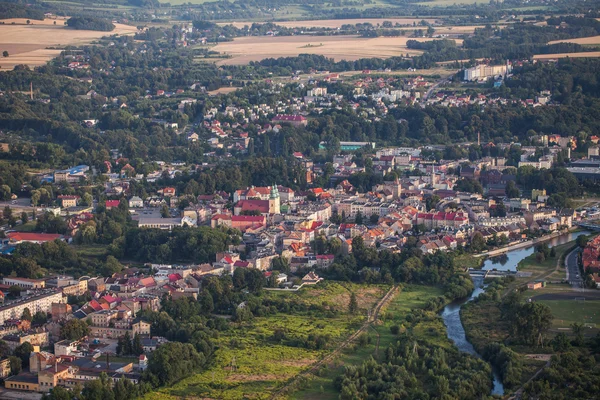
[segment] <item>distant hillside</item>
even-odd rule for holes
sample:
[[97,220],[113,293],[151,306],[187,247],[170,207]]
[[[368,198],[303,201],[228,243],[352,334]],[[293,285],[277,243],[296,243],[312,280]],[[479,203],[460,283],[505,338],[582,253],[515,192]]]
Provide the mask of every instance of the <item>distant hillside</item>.
[[24,18],[40,20],[44,20],[44,12],[38,9],[35,9],[31,7],[20,4],[10,3],[4,2],[0,2],[0,19],[19,18]]
[[67,20],[67,26],[75,29],[82,30],[86,30],[105,31],[109,32],[115,29],[115,25],[110,22],[109,20],[89,17],[74,17]]

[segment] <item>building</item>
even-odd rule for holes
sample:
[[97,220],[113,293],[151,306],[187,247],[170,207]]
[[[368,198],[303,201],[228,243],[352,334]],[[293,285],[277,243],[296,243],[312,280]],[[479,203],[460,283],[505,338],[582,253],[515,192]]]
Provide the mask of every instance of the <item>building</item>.
[[49,345],[49,332],[45,331],[32,331],[24,333],[12,334],[7,335],[2,338],[11,350],[13,350],[17,347],[27,342],[28,342],[33,346],[45,347]]
[[482,64],[464,70],[464,81],[474,81],[485,80],[499,76],[505,76],[512,71],[512,66],[508,63],[505,65],[501,65],[493,66]]
[[4,324],[6,320],[17,319],[21,317],[25,308],[28,308],[32,315],[39,311],[49,313],[52,311],[52,303],[65,303],[66,301],[64,296],[60,291],[54,290],[45,290],[43,293],[19,299],[15,301],[5,304],[0,307],[0,324]]
[[61,195],[57,197],[61,204],[61,207],[64,208],[76,207],[78,201],[80,197],[75,195]]
[[10,360],[7,358],[0,360],[0,378],[4,379],[5,378],[9,376],[11,372],[10,364]]
[[307,120],[304,116],[298,115],[290,115],[278,114],[272,119],[272,123],[275,124],[280,124],[285,123],[290,124],[294,126],[306,126],[307,124]]
[[66,339],[55,343],[54,346],[54,352],[55,356],[68,356],[72,355],[77,352],[78,348],[79,342]]
[[154,228],[166,230],[171,230],[175,227],[179,227],[183,226],[183,220],[180,218],[162,218],[141,216],[140,217],[138,225],[141,228]]
[[140,197],[136,196],[134,196],[130,198],[129,203],[129,207],[132,208],[143,208],[144,204],[143,205],[143,201]]
[[6,235],[11,245],[15,245],[26,242],[40,244],[50,241],[59,240],[64,240],[63,235],[57,234],[40,233],[18,232],[10,232],[6,234]]
[[280,199],[278,190],[276,185],[273,185],[271,189],[269,198],[268,202],[269,206],[269,213],[273,215],[274,214],[280,214]]
[[42,289],[46,287],[46,282],[42,279],[35,279],[12,277],[3,277],[3,284],[9,286],[17,286],[24,289]]

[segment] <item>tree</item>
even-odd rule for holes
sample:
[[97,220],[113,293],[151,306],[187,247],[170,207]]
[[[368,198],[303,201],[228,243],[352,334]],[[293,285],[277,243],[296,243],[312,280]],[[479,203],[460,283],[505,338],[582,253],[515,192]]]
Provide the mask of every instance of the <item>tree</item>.
[[29,309],[29,308],[26,307],[23,311],[21,317],[22,320],[26,320],[30,322],[31,322],[33,318],[31,313]]
[[13,354],[21,360],[22,366],[23,368],[27,368],[29,365],[29,361],[30,353],[34,350],[32,345],[28,342],[26,342],[16,347]]
[[86,321],[77,319],[71,319],[64,324],[60,329],[60,338],[63,339],[75,340],[79,340],[89,334],[89,327]]
[[26,224],[28,221],[28,216],[27,212],[23,211],[21,214],[21,218],[22,224]]
[[144,349],[142,344],[140,334],[136,333],[133,340],[132,345],[132,354],[138,356],[144,353]]
[[348,309],[350,314],[356,314],[358,310],[358,304],[356,294],[353,292],[352,291],[350,298]]
[[379,219],[379,215],[375,214],[372,214],[370,217],[370,223],[374,225],[378,223]]
[[160,211],[162,219],[163,218],[169,218],[170,216],[170,212],[168,206],[165,204],[163,204]]
[[148,365],[148,373],[155,378],[160,385],[170,385],[182,379],[203,368],[206,362],[206,358],[202,353],[198,353],[192,344],[176,342],[170,342],[162,345],[154,351]]
[[582,346],[584,343],[584,334],[583,336],[584,325],[580,323],[573,323],[571,326],[573,334],[575,335],[575,339],[573,344],[576,346]]
[[550,256],[551,258],[555,258],[556,256],[556,251],[554,247],[553,246],[550,250]]
[[10,356],[9,359],[9,363],[11,372],[11,375],[15,375],[20,373],[22,369],[22,359],[16,356]]
[[37,325],[41,325],[47,322],[48,317],[46,312],[41,311],[37,311],[33,316],[32,323]]
[[6,205],[3,211],[3,215],[5,219],[10,219],[12,216],[12,210],[9,205]]
[[355,219],[355,223],[360,225],[361,224],[363,223],[363,216],[361,212],[359,210],[356,214]]
[[485,240],[480,232],[475,232],[472,237],[471,240],[471,249],[475,252],[479,252],[484,250],[488,247]]
[[3,51],[3,57],[9,57],[9,52],[7,51]]
[[576,242],[577,246],[581,247],[582,248],[586,247],[588,240],[587,236],[583,235],[581,235],[577,237]]

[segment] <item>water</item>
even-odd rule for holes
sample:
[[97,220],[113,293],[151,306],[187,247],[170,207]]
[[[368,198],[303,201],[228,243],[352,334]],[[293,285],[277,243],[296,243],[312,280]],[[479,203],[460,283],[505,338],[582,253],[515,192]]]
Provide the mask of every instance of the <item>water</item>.
[[[481,357],[476,351],[470,342],[467,340],[465,331],[460,318],[460,310],[462,305],[472,300],[484,291],[482,278],[478,278],[473,280],[476,286],[475,289],[470,296],[464,299],[458,300],[451,303],[446,306],[440,314],[447,329],[447,335],[449,339],[453,341],[460,351],[465,352],[481,359]],[[504,390],[503,385],[499,376],[494,370],[493,372],[493,382],[492,395],[504,395]]]
[[[483,282],[481,278],[474,279],[475,288],[469,297],[455,301],[447,305],[441,312],[441,316],[447,329],[447,335],[454,343],[460,351],[465,352],[481,359],[481,357],[467,339],[463,324],[460,318],[460,310],[463,305],[477,297],[484,291]],[[482,268],[484,270],[516,271],[519,262],[534,252],[534,246],[514,250],[508,252],[501,256],[486,260]],[[551,248],[574,240],[579,236],[589,234],[587,231],[581,231],[565,234],[554,238],[547,242]],[[504,388],[498,374],[493,370],[493,382],[492,395],[504,395]]]
[[[533,245],[531,246],[510,251],[501,256],[490,258],[485,260],[482,269],[485,270],[512,271],[516,271],[518,263],[526,257],[532,254],[535,250]],[[561,235],[546,242],[552,247],[566,243],[575,240],[578,236],[587,235],[591,232],[583,231],[579,231]]]

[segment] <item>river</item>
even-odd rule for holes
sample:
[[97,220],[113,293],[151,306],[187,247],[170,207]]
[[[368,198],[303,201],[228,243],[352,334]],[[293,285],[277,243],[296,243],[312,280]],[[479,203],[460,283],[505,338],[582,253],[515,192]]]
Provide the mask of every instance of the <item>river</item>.
[[[510,251],[502,255],[490,258],[485,260],[482,269],[485,270],[511,271],[516,271],[518,263],[526,257],[532,254],[535,250],[533,245],[531,246]],[[575,232],[571,232],[554,238],[546,242],[552,247],[566,243],[575,240],[578,236],[591,234],[587,231],[579,231]]]
[[[474,279],[475,288],[469,297],[455,301],[449,304],[442,310],[441,315],[447,330],[447,335],[454,343],[460,351],[465,352],[479,358],[481,358],[472,345],[467,339],[464,327],[460,318],[460,310],[463,305],[477,297],[486,289],[483,286],[483,278]],[[534,252],[534,246],[510,251],[501,256],[485,260],[482,269],[487,270],[516,271],[519,262]],[[574,240],[581,235],[590,233],[582,230],[577,232],[573,232],[556,237],[547,242],[552,247],[563,244]],[[503,385],[497,372],[493,370],[493,382],[492,395],[504,395],[504,390]]]

